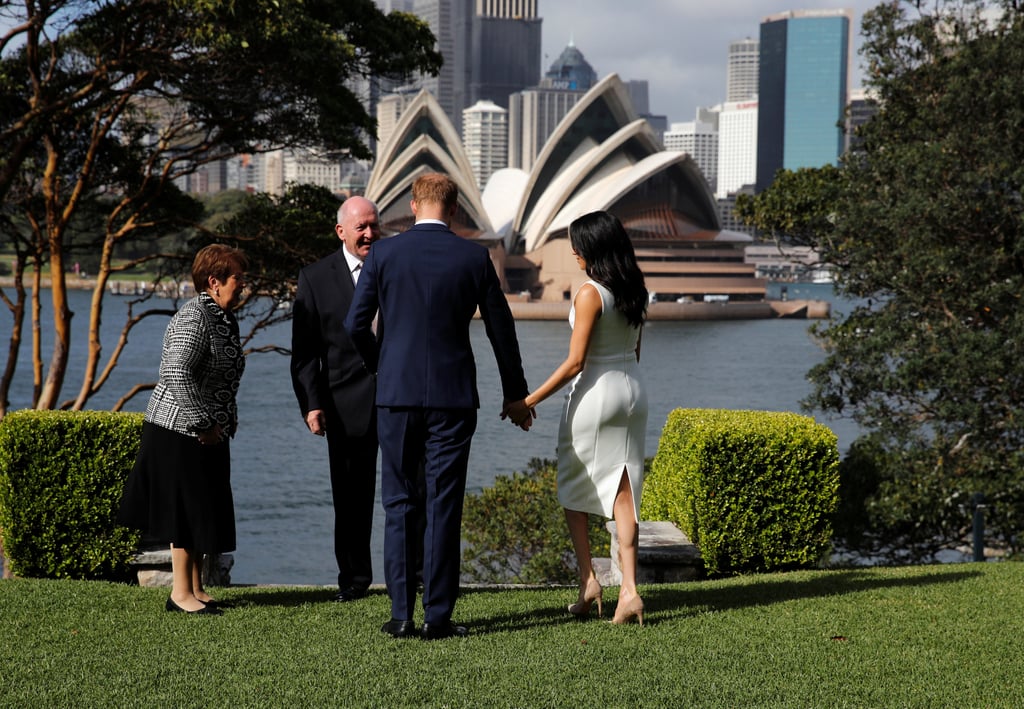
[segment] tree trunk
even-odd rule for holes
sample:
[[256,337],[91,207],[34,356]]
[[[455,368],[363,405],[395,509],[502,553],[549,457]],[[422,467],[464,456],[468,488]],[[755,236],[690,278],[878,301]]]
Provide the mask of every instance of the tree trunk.
[[20,254],[15,262],[14,282],[15,300],[11,302],[6,293],[0,293],[0,297],[10,310],[12,318],[12,328],[9,340],[8,355],[3,374],[0,378],[0,420],[5,416],[10,405],[9,396],[11,383],[15,373],[21,345],[24,324],[25,304],[27,295],[24,285],[24,272],[26,261],[24,255]]
[[33,353],[32,357],[33,375],[33,382],[32,401],[37,402],[41,393],[43,377],[41,327],[41,303],[40,296],[42,284],[41,264],[37,262],[34,266],[31,300],[33,339]]
[[67,219],[59,209],[60,199],[59,150],[56,141],[51,134],[45,137],[48,160],[43,181],[43,194],[46,205],[48,240],[49,238],[51,290],[54,318],[54,342],[52,355],[46,378],[36,404],[36,410],[54,409],[63,384],[70,350],[70,327],[72,314],[68,308],[66,283],[63,264],[63,237]]

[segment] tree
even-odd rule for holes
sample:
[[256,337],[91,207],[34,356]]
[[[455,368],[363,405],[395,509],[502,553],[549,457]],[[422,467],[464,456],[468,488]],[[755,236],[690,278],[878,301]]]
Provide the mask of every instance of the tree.
[[[831,208],[813,208],[809,223],[830,212],[835,220],[814,241],[825,260],[836,265],[836,290],[859,303],[845,319],[814,328],[828,355],[809,375],[815,388],[806,405],[835,414],[853,416],[868,433],[853,445],[843,467],[844,508],[852,515],[841,524],[849,541],[903,558],[921,559],[962,542],[970,523],[971,495],[977,491],[988,497],[988,541],[1019,553],[1024,520],[1024,318],[1024,16],[1016,4],[941,2],[932,14],[920,13],[917,4],[882,4],[865,15],[863,29],[870,86],[877,96],[878,112],[860,131],[863,146],[845,157],[835,194],[812,187],[804,198],[833,200]],[[775,225],[785,225],[785,214],[774,214]]]
[[[288,307],[294,299],[298,273],[301,268],[336,251],[341,244],[332,228],[341,201],[326,188],[308,185],[290,185],[284,194],[278,197],[266,194],[249,195],[236,214],[219,224],[215,232],[204,233],[192,244],[193,250],[213,242],[227,243],[242,249],[250,262],[246,292],[238,308],[253,325],[243,337],[243,345],[248,344],[260,330],[291,317]],[[282,351],[278,345],[269,345],[258,349]]]
[[[365,140],[375,126],[352,87],[354,79],[437,71],[441,60],[426,24],[404,13],[382,14],[370,0],[255,0],[242,11],[230,0],[110,0],[103,2],[46,3],[27,0],[19,11],[3,4],[13,28],[0,41],[11,50],[0,62],[0,197],[8,214],[12,187],[25,184],[29,194],[41,197],[29,218],[35,247],[42,243],[54,301],[55,346],[36,400],[36,408],[57,407],[71,346],[71,314],[67,306],[65,275],[69,228],[86,203],[104,206],[102,238],[92,242],[99,265],[89,317],[89,347],[86,373],[76,398],[64,405],[81,409],[116,363],[120,345],[101,368],[99,332],[104,287],[111,273],[176,256],[153,248],[127,261],[115,262],[115,250],[132,240],[157,238],[190,227],[195,211],[173,185],[204,164],[238,153],[302,146],[368,158]],[[16,301],[3,296],[16,321],[12,332],[21,333],[25,291],[16,287]],[[17,266],[36,268],[35,288],[43,260],[28,257],[37,249],[26,249]],[[13,374],[19,342],[12,336],[6,372]],[[121,338],[125,343],[131,317]]]
[[818,168],[802,168],[794,171],[780,170],[775,177],[770,188],[755,196],[739,194],[736,201],[736,214],[748,224],[781,243],[805,246],[817,246],[831,239],[836,219],[835,208],[840,191],[843,174],[838,167],[829,165]]

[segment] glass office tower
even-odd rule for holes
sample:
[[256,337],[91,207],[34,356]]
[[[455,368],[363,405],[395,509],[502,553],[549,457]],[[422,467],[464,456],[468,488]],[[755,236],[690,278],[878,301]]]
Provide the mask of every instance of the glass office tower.
[[792,170],[834,164],[843,151],[844,137],[841,125],[846,104],[849,65],[851,13],[847,10],[787,11],[765,18],[760,29],[759,102],[757,151],[757,192],[767,188],[780,168]]

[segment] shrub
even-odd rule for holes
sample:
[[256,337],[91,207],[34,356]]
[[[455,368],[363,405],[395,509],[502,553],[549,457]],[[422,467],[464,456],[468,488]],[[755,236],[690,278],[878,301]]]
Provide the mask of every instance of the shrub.
[[114,523],[125,480],[133,464],[139,444],[143,414],[130,413],[43,411],[11,412],[0,421],[0,532],[12,572],[21,576],[53,578],[122,578],[138,540],[138,534]]
[[676,409],[669,414],[643,495],[641,512],[643,519],[667,519],[679,526],[700,549],[708,573],[780,570],[811,566],[820,562],[830,550],[831,520],[838,501],[838,452],[836,434],[808,417],[790,413],[716,410]]
[[[530,459],[526,473],[515,472],[510,476],[498,476],[492,487],[467,496],[464,507],[462,535],[464,543],[462,573],[466,580],[482,583],[556,583],[575,584],[578,579],[577,566],[563,511],[557,500],[556,465],[553,460]],[[592,556],[600,557],[609,555],[609,536],[600,517],[591,515],[590,520],[590,537]]]
[[[891,563],[933,563],[940,552],[971,544],[975,494],[980,494],[984,500],[985,545],[999,549],[1012,557],[1021,545],[1016,536],[1024,503],[1024,479],[1019,474],[1016,479],[1002,471],[991,474],[984,468],[972,469],[975,460],[933,440],[910,437],[895,440],[886,433],[876,432],[859,437],[851,446],[840,465],[840,504],[835,519],[835,537],[845,550],[864,556],[881,558]],[[1020,460],[1011,460],[1006,464],[1020,469]]]

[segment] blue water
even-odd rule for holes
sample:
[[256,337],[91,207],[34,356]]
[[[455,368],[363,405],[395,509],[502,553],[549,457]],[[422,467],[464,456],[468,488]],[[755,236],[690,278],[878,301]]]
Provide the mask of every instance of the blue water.
[[[232,461],[238,541],[231,581],[238,583],[332,584],[337,577],[332,547],[333,520],[325,440],[307,433],[291,390],[287,357],[263,352],[249,356],[239,395],[240,429],[232,445]],[[825,356],[808,334],[809,320],[753,320],[749,321],[652,322],[645,328],[641,366],[648,386],[650,413],[647,441],[648,455],[654,455],[662,427],[671,409],[700,407],[800,412],[799,401],[811,392],[805,373]],[[531,457],[554,458],[561,393],[539,406],[537,421],[528,433],[498,419],[501,397],[494,360],[481,323],[475,323],[472,331],[482,405],[471,457],[468,487],[471,492],[490,485],[496,475],[524,470]],[[88,408],[107,409],[136,383],[155,379],[166,318],[150,318],[134,331],[115,371]],[[517,326],[528,381],[533,387],[542,382],[567,353],[569,333],[568,323],[520,321]],[[73,322],[72,359],[61,399],[72,399],[81,385],[90,293],[74,291],[71,295]],[[111,296],[106,299],[102,335],[106,353],[113,348],[124,320],[127,300]],[[30,353],[25,343],[11,399],[11,410],[28,406],[31,389]],[[788,285],[789,299],[814,298],[833,300],[835,310],[844,311],[843,303],[835,303],[829,285]],[[381,559],[383,516],[378,503],[374,526],[375,581],[383,582]],[[825,421],[837,434],[843,451],[858,434],[850,421]],[[291,324],[281,324],[257,341],[288,346]],[[149,394],[145,392],[129,403],[128,410],[143,411]],[[51,326],[44,327],[44,362],[50,359]],[[7,345],[11,320],[0,321],[0,341]]]

